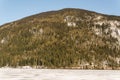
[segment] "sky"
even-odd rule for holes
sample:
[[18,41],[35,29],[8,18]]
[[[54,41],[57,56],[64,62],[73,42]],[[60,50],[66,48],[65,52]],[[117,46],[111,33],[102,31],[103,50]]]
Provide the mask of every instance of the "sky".
[[17,20],[18,20],[27,16],[28,16],[39,13],[53,10],[57,10],[65,8],[77,8],[89,10],[105,14],[114,15],[120,16],[120,0],[0,0],[0,25],[4,25],[3,24]]

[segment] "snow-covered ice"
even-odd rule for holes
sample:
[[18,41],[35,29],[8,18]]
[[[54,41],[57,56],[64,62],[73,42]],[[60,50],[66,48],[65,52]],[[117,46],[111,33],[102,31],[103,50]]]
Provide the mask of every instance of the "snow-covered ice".
[[6,68],[2,68],[4,69],[0,69],[0,80],[120,80],[120,71],[118,70],[76,70],[60,69],[18,69]]

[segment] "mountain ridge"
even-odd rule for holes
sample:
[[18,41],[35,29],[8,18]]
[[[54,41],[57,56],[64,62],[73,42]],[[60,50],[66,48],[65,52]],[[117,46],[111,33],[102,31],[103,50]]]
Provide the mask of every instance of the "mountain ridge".
[[62,8],[64,9],[57,10],[53,10],[41,12],[36,14],[30,15],[26,17],[21,18],[14,21],[11,21],[0,25],[1,26],[3,26],[13,22],[21,20],[26,18],[31,17],[38,15],[45,14],[43,13],[47,13],[51,12],[49,13],[54,12],[66,10],[79,10],[86,11],[94,13],[103,15],[107,16],[120,17],[119,15],[116,15],[106,14],[94,11],[84,9],[74,8]]

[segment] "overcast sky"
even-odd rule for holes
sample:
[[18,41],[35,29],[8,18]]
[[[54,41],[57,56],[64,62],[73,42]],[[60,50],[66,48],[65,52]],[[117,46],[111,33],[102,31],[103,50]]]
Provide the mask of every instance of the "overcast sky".
[[39,13],[52,10],[57,10],[65,8],[78,8],[83,9],[90,10],[101,13],[113,15],[117,15],[120,16],[120,0],[0,0],[0,25],[16,20],[20,19],[24,17]]

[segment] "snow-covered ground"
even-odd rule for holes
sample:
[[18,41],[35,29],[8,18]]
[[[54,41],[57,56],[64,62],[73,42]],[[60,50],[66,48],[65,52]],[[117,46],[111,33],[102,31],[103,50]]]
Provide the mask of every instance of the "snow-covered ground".
[[18,69],[6,68],[6,69],[4,68],[2,69],[0,69],[0,80],[120,80],[120,71],[118,70],[76,70],[60,69]]

